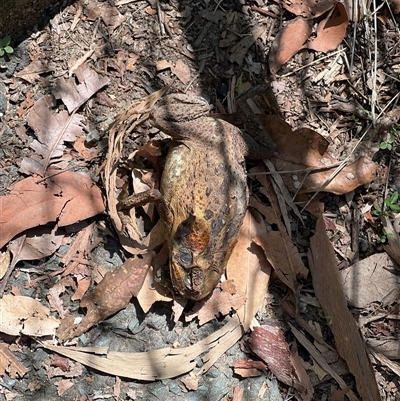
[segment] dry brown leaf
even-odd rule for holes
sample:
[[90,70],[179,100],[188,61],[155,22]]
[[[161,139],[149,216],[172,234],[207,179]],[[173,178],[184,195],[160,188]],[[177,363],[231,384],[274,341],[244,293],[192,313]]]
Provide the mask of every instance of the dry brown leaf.
[[182,83],[187,84],[191,81],[191,75],[190,70],[187,64],[185,64],[180,58],[176,63],[175,67],[172,68],[172,73],[177,76],[177,77]]
[[182,348],[167,348],[138,353],[118,352],[110,351],[105,347],[101,348],[91,347],[67,347],[55,346],[50,343],[41,343],[43,347],[68,357],[85,365],[105,373],[117,376],[147,381],[159,380],[176,377],[189,372],[195,368],[196,364],[195,359],[200,356],[204,363],[196,375],[201,375],[209,369],[221,355],[222,355],[242,337],[243,333],[238,317],[234,316],[227,324],[206,338],[191,346]]
[[302,393],[307,389],[309,394],[303,394],[302,400],[311,400],[313,389],[306,374],[305,378],[294,360],[297,357],[290,351],[283,332],[276,322],[270,320],[269,324],[254,328],[254,331],[250,334],[249,343],[251,350],[260,358],[267,363],[269,369],[277,378],[277,379],[290,386],[294,386],[298,391]]
[[171,71],[174,67],[173,66],[169,61],[165,60],[161,60],[156,63],[156,70],[157,72],[162,71],[167,69],[171,69]]
[[6,252],[0,252],[0,280],[2,279],[7,271],[9,266],[10,266],[11,257],[10,252],[8,249]]
[[303,45],[307,40],[311,34],[312,31],[307,21],[302,17],[297,17],[297,18],[289,22],[277,35],[272,43],[269,55],[269,66],[272,74],[276,74],[279,69],[288,61],[290,60],[292,56],[302,49]]
[[132,297],[137,295],[142,285],[152,261],[155,256],[153,252],[145,255],[127,260],[123,265],[113,271],[106,274],[101,282],[88,294],[81,301],[80,306],[87,309],[87,314],[76,327],[70,327],[70,331],[64,326],[57,331],[60,341],[76,337],[87,331],[92,326],[102,321],[111,315],[126,307]]
[[350,304],[358,308],[364,308],[369,304],[373,302],[379,302],[384,307],[389,305],[393,302],[400,298],[400,277],[395,273],[396,269],[392,260],[386,253],[377,253],[355,263],[347,268],[340,271],[340,277],[346,297]]
[[126,20],[126,17],[120,14],[117,7],[109,7],[107,6],[99,7],[94,3],[88,3],[84,8],[84,12],[88,19],[95,20],[101,18],[107,27],[110,34]]
[[232,367],[236,369],[251,369],[266,370],[268,369],[267,365],[263,362],[262,361],[248,360],[239,360],[233,364]]
[[40,78],[39,74],[45,73],[51,71],[53,71],[53,68],[49,67],[44,64],[43,64],[42,60],[34,60],[27,66],[22,70],[14,75],[18,76],[17,77],[21,78],[30,83],[33,84],[35,80]]
[[72,387],[73,387],[74,383],[69,379],[62,379],[58,381],[57,381],[54,383],[57,387],[57,392],[60,397],[68,390]]
[[228,263],[226,272],[228,279],[233,281],[237,289],[246,296],[246,302],[243,308],[237,311],[245,330],[249,329],[252,320],[260,307],[267,293],[268,284],[271,271],[271,268],[262,251],[253,241],[254,237],[263,236],[266,232],[264,221],[258,221],[248,210],[239,233],[238,241],[234,248]]
[[205,300],[197,302],[193,308],[191,313],[187,314],[186,321],[193,320],[194,317],[198,317],[200,326],[214,319],[220,315],[224,316],[230,313],[232,309],[237,310],[245,303],[246,297],[243,293],[234,291],[233,293],[226,291],[222,291],[217,286],[214,290],[211,296]]
[[232,401],[243,401],[244,392],[244,388],[238,387],[240,386],[235,386],[233,389],[233,394]]
[[348,15],[345,7],[340,1],[324,20],[319,23],[317,30],[317,38],[309,43],[305,44],[303,48],[305,48],[317,51],[326,52],[336,49],[342,41],[345,35],[348,24]]
[[190,373],[190,375],[185,377],[181,379],[182,382],[188,390],[192,391],[196,391],[198,388],[199,377],[195,375],[192,373]]
[[75,141],[73,145],[74,149],[78,152],[79,156],[86,160],[90,160],[97,156],[98,156],[99,151],[97,147],[93,148],[94,147],[87,147],[86,144],[86,137],[82,136]]
[[[160,301],[166,302],[170,302],[173,300],[171,296],[169,291],[159,283],[154,280],[154,267],[150,267],[148,271],[143,285],[137,297],[138,301],[145,314],[147,313],[155,302]],[[165,247],[162,249],[166,249],[167,253],[169,248]],[[154,265],[158,265],[158,263],[154,263]]]
[[77,86],[72,80],[67,81],[62,77],[58,78],[56,82],[56,87],[53,91],[54,96],[58,99],[61,99],[66,106],[70,114],[74,112],[99,90],[109,83],[109,78],[101,76],[93,70],[89,68],[87,64],[83,64],[76,69],[75,73],[78,79],[79,83]]
[[1,317],[0,322],[0,332],[5,333],[9,335],[18,336],[22,334],[39,337],[40,336],[54,335],[59,322],[56,318],[49,316],[50,310],[39,302],[29,297],[23,296],[4,295],[0,302]]
[[371,182],[376,176],[377,164],[362,157],[344,167],[328,185],[326,184],[339,162],[328,154],[326,150],[329,144],[321,135],[311,129],[305,128],[296,131],[292,131],[291,127],[279,117],[263,115],[258,115],[260,120],[274,141],[277,146],[275,153],[271,160],[278,171],[293,171],[293,173],[281,174],[284,182],[292,192],[305,193],[321,190],[338,194],[344,194],[350,192],[358,186]]
[[[77,114],[69,116],[67,111],[63,110],[54,115],[51,110],[53,104],[53,99],[49,96],[45,96],[37,100],[27,116],[27,121],[29,125],[34,130],[39,141],[35,140],[29,146],[35,150],[36,154],[42,158],[37,157],[36,160],[40,165],[39,173],[43,175],[45,170],[50,163],[51,159],[55,162],[54,158],[62,158],[65,149],[64,142],[73,142],[82,134],[82,128],[80,124],[83,117]],[[29,165],[24,169],[20,169],[27,174],[34,173],[38,173],[35,169],[29,170]],[[23,158],[23,162],[27,163],[27,158]]]
[[244,58],[248,51],[250,47],[254,44],[256,39],[251,35],[245,35],[239,42],[236,46],[234,52],[230,55],[230,60],[232,63],[235,62],[240,66],[243,64]]
[[14,355],[9,349],[6,344],[0,342],[0,376],[3,377],[6,371],[12,379],[16,379],[17,375],[21,378],[30,370],[24,366]]
[[139,56],[135,54],[131,54],[126,61],[126,65],[125,67],[127,71],[131,71],[132,72],[136,70],[135,64],[136,66],[137,61],[139,58]]
[[296,294],[297,292],[297,275],[302,273],[306,269],[303,263],[296,247],[292,242],[291,239],[287,233],[278,231],[270,231],[268,234],[262,237],[255,237],[255,241],[264,251],[265,255],[277,274],[281,281],[285,284]]
[[243,378],[248,378],[261,376],[263,374],[258,369],[252,368],[245,368],[247,369],[241,368],[234,368],[234,372],[237,376],[238,375]]
[[310,268],[312,275],[313,286],[317,297],[325,314],[329,320],[331,329],[334,336],[337,350],[340,355],[346,362],[350,371],[355,377],[357,390],[363,401],[375,401],[380,399],[379,391],[377,385],[373,368],[368,358],[365,344],[361,336],[353,316],[348,309],[346,300],[341,285],[334,252],[333,248],[326,233],[324,221],[320,211],[316,225],[315,233],[310,242],[309,261]]
[[[387,242],[384,246],[385,251],[391,256],[396,263],[400,265],[400,237],[398,233],[394,228],[392,223],[389,217],[381,214],[380,219],[385,233],[387,238]],[[398,219],[398,217],[395,218]]]
[[30,229],[27,233],[24,243],[18,255],[18,261],[27,260],[39,260],[46,257],[54,254],[58,249],[61,245],[64,238],[64,234],[59,231],[57,232],[49,232],[49,229],[45,227],[36,227]]
[[35,103],[34,94],[31,90],[26,93],[26,97],[20,104],[17,112],[19,117],[20,117],[24,116],[27,112],[34,104]]
[[16,235],[27,229],[52,222],[58,221],[60,227],[72,224],[103,212],[105,208],[103,198],[100,190],[91,180],[80,174],[67,171],[63,172],[49,170],[48,172],[51,177],[40,181],[32,177],[27,178],[14,185],[7,196],[0,197],[0,209],[2,213],[2,218],[0,222],[0,248]]
[[132,130],[143,121],[148,118],[149,112],[155,103],[166,91],[168,86],[144,98],[140,101],[134,102],[129,108],[118,114],[111,128],[109,135],[109,144],[104,175],[105,177],[105,182],[109,215],[118,234],[120,242],[124,249],[131,254],[138,254],[146,252],[145,248],[142,244],[142,239],[138,231],[136,222],[133,218],[132,223],[124,227],[117,210],[117,203],[118,201],[116,192],[117,172],[125,136],[129,135]]
[[348,399],[351,401],[359,401],[359,400],[348,386],[347,384],[335,370],[333,367],[331,367],[314,345],[306,338],[306,336],[289,323],[288,323],[294,335],[300,344],[308,351],[311,356],[318,364],[324,371],[331,375],[332,378],[335,379],[341,388],[346,390]]
[[305,18],[310,19],[316,18],[320,16],[332,8],[337,2],[337,0],[304,0],[300,1],[286,0],[279,0],[287,10],[293,13],[298,16],[301,16]]

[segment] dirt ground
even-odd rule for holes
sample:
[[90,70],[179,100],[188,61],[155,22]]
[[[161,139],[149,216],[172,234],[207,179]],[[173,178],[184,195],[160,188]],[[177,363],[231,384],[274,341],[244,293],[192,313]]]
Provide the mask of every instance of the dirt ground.
[[[45,99],[53,115],[81,118],[82,140],[66,140],[59,155],[49,163],[67,171],[85,173],[106,194],[106,178],[104,174],[111,125],[120,113],[156,91],[168,86],[168,93],[189,93],[205,97],[213,107],[212,113],[236,115],[235,97],[250,88],[265,85],[263,94],[257,94],[254,106],[262,113],[281,117],[294,130],[308,129],[327,145],[322,154],[333,162],[347,160],[351,168],[345,174],[363,175],[353,165],[360,157],[376,162],[373,180],[361,179],[357,188],[318,188],[325,178],[294,200],[300,209],[315,193],[324,206],[323,218],[339,269],[350,310],[367,345],[372,365],[360,367],[374,374],[382,400],[399,400],[399,298],[398,203],[396,194],[400,189],[399,150],[398,146],[400,37],[398,22],[386,5],[357,23],[349,22],[344,39],[336,48],[325,53],[304,48],[293,55],[275,74],[271,74],[271,46],[284,27],[296,17],[278,2],[250,1],[177,1],[159,2],[122,0],[116,1],[82,0],[62,7],[45,28],[26,35],[21,31],[18,44],[12,36],[13,53],[0,58],[0,196],[9,195],[11,186],[23,179],[40,174],[34,154],[47,154],[37,143],[38,131],[50,130],[51,123],[38,114],[33,121],[32,110]],[[256,316],[262,326],[279,323],[283,340],[300,360],[307,379],[296,377],[300,386],[285,381],[256,348],[249,331],[220,357],[207,372],[197,377],[194,373],[152,381],[137,380],[105,373],[46,349],[38,341],[39,337],[0,332],[0,400],[87,400],[104,399],[127,400],[277,400],[300,399],[329,400],[362,399],[362,391],[346,359],[336,347],[339,342],[332,317],[320,298],[309,270],[310,252],[319,246],[312,240],[318,220],[310,213],[302,211],[301,222],[291,203],[284,212],[295,251],[307,269],[307,274],[296,276],[294,292],[274,264],[268,292],[262,294],[263,306]],[[95,275],[116,269],[129,257],[107,213],[98,212],[60,227],[63,237],[51,253],[33,258],[20,256],[9,277],[1,281],[7,295],[31,297],[51,309],[51,315],[57,318],[82,318],[86,313],[80,302],[84,293],[99,281]],[[128,306],[80,335],[72,344],[82,347],[107,347],[111,351],[144,352],[167,347],[180,348],[196,344],[225,326],[236,314],[231,310],[201,325],[199,319],[174,318],[176,303],[156,301],[145,314],[140,300],[132,299]],[[144,121],[127,137],[120,161],[147,172],[151,163],[128,156],[136,149],[155,139],[159,141],[163,160],[170,140]],[[331,369],[329,374],[295,333],[294,326],[313,341],[303,324],[312,326],[328,348],[320,350]],[[78,235],[89,227],[93,236],[73,269],[66,266],[64,257],[71,249]],[[56,96],[62,79],[76,86],[86,82],[85,91],[94,94],[84,101]],[[250,177],[251,205],[265,219],[262,206],[271,205],[262,183]],[[153,210],[153,218],[138,217],[138,226],[142,233],[149,232],[158,218]],[[369,272],[349,285],[345,278],[350,267]],[[287,299],[295,302],[297,312],[284,309]],[[13,210],[27,220],[34,217],[32,212]],[[313,19],[313,39],[317,33],[316,25],[325,15]],[[196,356],[195,367],[200,370],[205,361]],[[23,366],[11,367],[12,356]],[[305,381],[313,392],[305,395]],[[126,177],[121,175],[118,182],[120,189]],[[184,306],[188,313],[194,304]],[[388,259],[372,260],[377,255]],[[268,352],[279,360],[273,349]],[[297,171],[292,163],[287,169]],[[52,230],[54,222],[44,227]],[[39,141],[46,144],[45,135]]]

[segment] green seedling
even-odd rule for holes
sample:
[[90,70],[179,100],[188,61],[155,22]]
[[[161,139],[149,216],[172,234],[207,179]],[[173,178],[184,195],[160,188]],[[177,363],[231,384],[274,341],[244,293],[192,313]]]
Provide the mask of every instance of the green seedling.
[[373,214],[377,216],[384,215],[389,215],[391,211],[392,212],[396,213],[400,213],[400,204],[398,203],[399,199],[399,193],[396,191],[389,197],[384,200],[384,203],[388,210],[387,212],[383,211],[378,204],[374,206]]
[[243,72],[238,78],[236,84],[235,89],[238,94],[239,95],[243,93]]
[[392,150],[393,146],[393,144],[399,136],[400,134],[399,127],[397,126],[398,127],[393,127],[390,131],[388,135],[389,136],[387,140],[381,142],[380,145],[380,149],[385,150]]
[[399,196],[398,192],[396,191],[389,197],[384,200],[385,204],[392,212],[399,213],[400,211],[400,206],[398,202]]
[[0,39],[0,57],[4,56],[6,54],[10,54],[14,52],[14,49],[10,46],[11,38],[10,36],[5,36],[4,38]]

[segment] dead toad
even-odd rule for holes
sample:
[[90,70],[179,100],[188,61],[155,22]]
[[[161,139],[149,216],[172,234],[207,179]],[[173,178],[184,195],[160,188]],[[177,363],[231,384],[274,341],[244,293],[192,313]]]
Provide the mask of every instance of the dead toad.
[[[261,145],[252,138],[242,133],[237,127],[222,120],[208,116],[210,107],[205,99],[191,95],[171,94],[160,100],[153,109],[150,118],[151,124],[170,136],[175,140],[167,156],[165,168],[162,175],[160,192],[151,190],[164,226],[169,248],[170,262],[170,274],[173,287],[182,297],[199,300],[209,295],[218,283],[236,242],[248,204],[248,191],[244,157],[259,159],[267,157],[271,154],[271,150]],[[121,209],[133,204],[128,198],[120,202]]]

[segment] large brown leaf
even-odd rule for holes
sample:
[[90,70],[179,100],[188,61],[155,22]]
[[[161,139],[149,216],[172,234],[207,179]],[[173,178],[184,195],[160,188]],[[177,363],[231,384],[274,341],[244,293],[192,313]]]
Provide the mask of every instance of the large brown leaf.
[[301,17],[297,17],[297,18],[289,22],[278,34],[272,44],[269,56],[269,65],[271,73],[274,74],[295,54],[301,49],[311,34],[312,31],[307,21]]
[[1,218],[0,223],[0,248],[15,236],[25,230],[34,227],[57,221],[60,227],[69,225],[101,213],[105,210],[104,201],[100,189],[88,178],[81,174],[67,171],[63,172],[48,170],[50,178],[42,179],[31,177],[24,179],[13,186],[9,195],[0,197]]
[[303,46],[305,48],[323,52],[327,52],[336,49],[342,41],[345,35],[348,24],[348,15],[345,7],[342,3],[338,3],[332,11],[319,25],[317,31],[317,38]]
[[330,183],[327,182],[340,163],[327,153],[328,141],[315,131],[305,128],[295,131],[283,120],[276,116],[258,115],[260,120],[277,145],[275,153],[271,159],[277,170],[283,172],[282,177],[286,185],[291,191],[301,193],[308,193],[320,190],[337,194],[345,194],[359,186],[370,182],[376,177],[377,164],[362,157],[344,167],[335,177]]
[[337,2],[337,0],[290,0],[281,0],[282,5],[289,11],[298,16],[301,16],[305,18],[310,19],[316,18],[320,16],[332,8]]
[[340,355],[347,363],[349,370],[355,377],[357,389],[363,401],[375,401],[380,399],[380,396],[373,369],[367,354],[366,346],[361,336],[353,316],[348,309],[346,299],[341,284],[338,270],[333,248],[327,235],[323,218],[322,213],[319,212],[314,236],[311,238],[309,255],[308,255],[314,290],[324,312],[329,320],[331,329],[334,336],[337,350]]

